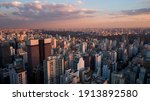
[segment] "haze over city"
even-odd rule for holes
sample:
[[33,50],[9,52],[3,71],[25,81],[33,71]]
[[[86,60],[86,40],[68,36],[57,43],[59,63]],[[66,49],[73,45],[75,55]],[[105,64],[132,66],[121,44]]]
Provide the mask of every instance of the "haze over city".
[[0,0],[0,28],[105,28],[128,27],[150,27],[150,1],[148,0]]

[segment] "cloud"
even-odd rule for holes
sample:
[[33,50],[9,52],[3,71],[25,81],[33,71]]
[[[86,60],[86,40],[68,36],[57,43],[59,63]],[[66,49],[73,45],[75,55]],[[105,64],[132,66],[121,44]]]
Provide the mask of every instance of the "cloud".
[[12,1],[14,2],[9,3],[11,2],[2,2],[0,3],[0,7],[10,8],[13,7],[18,7],[22,5],[22,3],[18,1]]
[[6,2],[0,3],[0,7],[3,8],[5,8],[9,10],[8,8],[17,8],[17,11],[15,11],[15,10],[11,12],[12,16],[20,17],[30,20],[39,20],[44,21],[49,20],[47,21],[59,20],[76,19],[88,17],[92,17],[97,12],[94,10],[82,8],[76,7],[78,6],[71,4],[73,5],[69,4],[43,4],[41,3],[37,0],[31,3],[24,3],[24,4],[18,1],[10,2]]
[[21,6],[22,3],[18,1],[14,1],[13,0],[12,5],[17,7]]
[[80,0],[75,1],[79,4],[83,4],[84,2]]
[[82,8],[75,4],[70,4],[46,3],[39,0],[35,0],[34,2],[28,2],[24,3],[19,1],[7,2],[0,2],[0,24],[1,22],[0,26],[1,28],[14,27],[30,27],[39,28],[43,26],[44,26],[48,27],[46,25],[54,23],[53,24],[53,25],[58,24],[59,26],[59,23],[63,22],[63,24],[67,22],[68,21],[79,20],[96,16],[97,11],[92,9],[90,9]]
[[146,14],[150,14],[150,8],[140,8],[142,9],[131,10],[127,10],[121,11],[123,14],[128,15],[135,15]]

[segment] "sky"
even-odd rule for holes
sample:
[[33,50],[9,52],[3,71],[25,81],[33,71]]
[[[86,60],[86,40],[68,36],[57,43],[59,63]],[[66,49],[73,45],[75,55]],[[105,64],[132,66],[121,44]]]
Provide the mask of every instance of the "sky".
[[0,28],[111,28],[126,27],[130,28],[131,27],[150,27],[150,0],[0,0]]

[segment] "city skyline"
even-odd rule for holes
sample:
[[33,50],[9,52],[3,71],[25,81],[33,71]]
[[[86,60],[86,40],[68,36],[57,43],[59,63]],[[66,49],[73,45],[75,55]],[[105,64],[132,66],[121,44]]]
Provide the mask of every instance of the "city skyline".
[[148,0],[125,0],[127,1],[120,0],[122,1],[116,0],[6,0],[0,0],[0,24],[1,22],[0,28],[105,28],[128,27],[150,27],[150,1]]
[[22,29],[15,29],[11,30],[7,29],[0,30],[0,84],[150,84],[150,29],[146,28],[128,29],[117,29],[94,29],[90,31],[89,29],[80,31],[54,31],[35,29],[30,29],[26,30]]

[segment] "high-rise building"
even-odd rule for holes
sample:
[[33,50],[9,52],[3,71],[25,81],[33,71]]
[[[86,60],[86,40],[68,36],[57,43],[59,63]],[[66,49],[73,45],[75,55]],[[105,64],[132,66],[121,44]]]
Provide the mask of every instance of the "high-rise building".
[[56,48],[57,46],[57,42],[56,38],[53,38],[52,41],[52,48]]
[[133,54],[133,44],[131,44],[130,46],[129,44],[128,53],[129,58],[132,58]]
[[10,77],[10,83],[13,84],[27,84],[27,75],[26,71],[22,66],[18,65],[19,66],[16,66],[12,68],[11,67],[9,71]]
[[10,45],[10,50],[11,56],[15,55],[15,49],[11,46]]
[[110,80],[110,70],[108,66],[109,65],[103,65],[102,70],[102,75],[103,79],[108,80]]
[[87,44],[88,43],[84,42],[82,44],[82,52],[85,53],[87,49]]
[[117,42],[118,41],[114,40],[112,42],[112,48],[115,49],[116,48]]
[[102,59],[102,53],[98,54],[96,54],[95,57],[95,65],[96,69],[95,69],[97,73],[97,76],[101,76],[101,71]]
[[113,62],[117,62],[117,52],[116,51],[112,51],[111,56],[112,63]]
[[84,65],[84,61],[82,57],[80,57],[77,65],[77,70],[80,70],[85,68]]
[[51,55],[51,39],[49,38],[45,38],[47,39],[34,40],[30,40],[27,42],[27,46],[28,58],[29,65],[32,69],[33,68],[41,64],[43,64],[43,60],[44,60],[49,56]]
[[83,54],[84,66],[85,68],[89,68],[90,66],[90,56],[87,54]]
[[48,38],[44,39],[40,39],[39,42],[39,53],[40,59],[40,63],[43,64],[43,60],[44,60],[49,56],[51,55],[51,38]]
[[44,65],[43,63],[44,67],[44,83],[53,84],[59,84],[60,82],[60,78],[62,74],[63,76],[64,72],[64,60],[62,56],[50,56],[46,59],[48,60],[44,60]]
[[90,69],[94,71],[95,71],[95,54],[91,54],[90,57]]
[[3,67],[12,62],[11,54],[10,47],[9,43],[7,41],[5,42],[0,42],[0,67]]
[[28,40],[27,42],[27,46],[28,58],[28,62],[30,70],[32,71],[33,69],[34,68],[38,65],[40,64],[40,59],[39,46],[39,40]]
[[117,50],[117,61],[122,61],[123,59],[123,50],[124,49],[120,48]]

